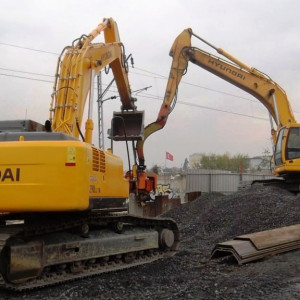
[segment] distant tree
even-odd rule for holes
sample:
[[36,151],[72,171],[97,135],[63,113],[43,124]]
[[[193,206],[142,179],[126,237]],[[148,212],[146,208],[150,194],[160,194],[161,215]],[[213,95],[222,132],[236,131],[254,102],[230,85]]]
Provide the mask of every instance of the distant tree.
[[272,166],[272,155],[269,149],[264,149],[261,156],[260,157],[261,161],[257,166],[252,168],[251,171],[254,172],[265,170],[269,169],[271,172]]
[[190,168],[193,169],[201,169],[202,167],[202,165],[200,161],[196,161],[198,162],[193,162],[190,164]]
[[249,157],[248,155],[240,154],[235,154],[230,160],[230,166],[229,170],[233,172],[245,172],[245,170],[249,169],[250,163]]
[[183,172],[184,171],[188,170],[189,164],[189,162],[187,158],[186,157],[182,168]]
[[237,154],[233,156],[232,156],[228,153],[226,153],[221,155],[213,154],[203,154],[202,158],[200,163],[196,163],[193,167],[196,169],[210,169],[227,170],[233,172],[239,172],[243,170],[245,170],[249,168],[249,156],[247,155],[241,154]]
[[264,150],[261,157],[262,159],[262,160],[258,167],[261,169],[264,169],[268,167],[271,167],[271,160],[272,156],[270,150],[268,149],[264,149]]
[[160,174],[161,172],[161,167],[160,167],[156,164],[149,170],[157,174]]

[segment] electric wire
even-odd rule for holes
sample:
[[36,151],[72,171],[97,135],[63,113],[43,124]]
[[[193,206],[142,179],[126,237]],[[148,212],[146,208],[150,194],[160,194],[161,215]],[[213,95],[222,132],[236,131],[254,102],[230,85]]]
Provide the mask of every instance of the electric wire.
[[[185,84],[191,86],[199,88],[218,93],[237,98],[242,99],[253,102],[257,102],[255,100],[240,96],[225,92],[214,89],[208,88],[200,85],[187,82],[181,80],[181,84]],[[241,114],[229,111],[222,110],[215,108],[208,107],[190,103],[189,104],[179,101],[177,102],[185,105],[189,105],[198,107],[227,113],[239,115],[252,118],[266,120],[263,118],[257,117],[244,114]],[[27,50],[49,54],[59,56],[59,53],[37,49],[22,46],[6,43],[0,42],[0,46],[1,45]],[[35,78],[31,78],[22,76],[0,73],[0,75],[9,77],[13,77],[23,79],[36,81],[43,82],[52,83],[52,81],[44,80]],[[9,71],[27,74],[35,75],[39,76],[54,77],[54,76],[44,74],[29,72],[21,71],[5,68],[0,67],[1,70]],[[139,70],[146,73],[157,76],[156,78],[167,79],[169,77],[141,68],[135,66],[134,69]],[[131,71],[132,75],[133,74],[155,78],[154,77],[152,76]],[[147,98],[144,94],[142,97]],[[295,111],[296,114],[300,112]],[[152,98],[150,96],[148,98]]]
[[[213,89],[209,88],[196,84],[190,83],[183,81],[181,81],[181,84],[184,84],[200,88],[219,93],[227,95],[233,97],[235,97],[249,101],[256,102],[255,100],[245,97],[239,96],[229,93]],[[22,49],[39,52],[43,53],[52,54],[57,56],[60,54],[54,52],[37,49],[15,45],[7,43],[0,42],[0,45],[3,45],[17,48]],[[152,75],[158,76],[159,78],[168,79],[168,77],[142,68],[139,68],[135,66],[134,69],[136,69]],[[151,77],[151,76],[134,72],[130,72],[133,74],[135,74],[143,76],[147,76]],[[42,76],[46,76],[48,75],[44,75]]]
[[50,54],[58,56],[60,54],[58,53],[53,52],[37,49],[26,47],[15,45],[7,43],[0,42],[0,45],[8,46],[17,48],[22,49],[38,52],[43,53]]
[[12,69],[11,69],[0,67],[0,70],[8,71],[13,72],[28,74],[33,75],[42,76],[49,77],[53,78],[55,76],[51,75],[38,73],[29,72],[27,71],[23,71]]
[[[177,103],[180,104],[188,106],[191,106],[206,109],[216,111],[230,114],[237,115],[250,118],[266,121],[269,121],[269,119],[261,117],[248,115],[246,114],[239,113],[226,110],[219,109],[217,108],[213,108],[208,106],[204,106],[199,104],[196,104],[184,101],[178,100]],[[163,98],[154,96],[151,96],[140,94],[141,97],[160,101],[164,99]]]
[[21,76],[8,74],[0,73],[0,75],[4,76],[17,78],[30,80],[42,82],[52,83],[52,81],[39,79],[26,77],[25,76]]
[[[203,89],[214,92],[241,99],[253,102],[256,102],[256,100],[241,96],[226,92],[202,86],[198,84],[190,83],[183,80],[182,79],[181,84],[187,85]],[[164,79],[168,79],[168,77],[167,76],[159,75],[159,74],[144,70],[144,69],[139,68],[135,67],[135,69],[139,70],[152,74],[159,76],[159,78]],[[135,72],[131,71],[131,74],[134,74],[153,78],[153,76],[148,75]]]
[[[52,83],[54,82],[49,80],[45,80],[29,77],[21,76],[13,74],[10,74],[0,73],[0,75],[10,77],[25,79],[34,81],[38,81],[50,83]],[[53,78],[56,76],[50,75],[49,75],[37,73],[23,71],[19,71],[11,69],[3,68],[0,67],[0,70],[4,70],[14,72],[26,74],[41,76],[49,77]],[[110,90],[111,92],[118,93],[118,91],[116,90]],[[103,83],[103,85],[108,86],[110,85]],[[116,89],[117,87],[115,86],[111,86]],[[97,89],[96,86],[95,89]]]
[[[194,84],[183,81],[181,81],[182,84],[186,84],[192,86],[193,86],[204,89],[223,94],[230,96],[235,97],[249,101],[254,101],[254,100],[244,97],[224,92],[209,88],[201,86],[201,85]],[[39,52],[43,53],[52,54],[58,56],[61,54],[53,52],[43,50],[26,47],[0,42],[0,45],[3,45],[17,48],[22,49]],[[168,79],[168,77],[157,73],[146,70],[142,68],[139,68],[135,66],[134,69],[136,69],[152,75],[158,76],[160,78],[164,79]],[[130,72],[133,74],[144,76],[154,77],[148,75],[136,73],[137,72]]]
[[[243,114],[230,111],[223,110],[206,106],[195,104],[188,102],[180,101],[178,101],[176,102],[184,105],[197,107],[210,110],[217,111],[230,114],[242,116],[255,119],[264,120],[268,120],[268,119],[260,117]],[[52,81],[32,78],[22,76],[12,75],[0,73],[0,75],[11,77],[36,81],[43,82],[52,83]],[[159,101],[163,101],[163,98],[161,97],[155,96],[150,94],[146,94],[146,95],[141,93],[140,95],[139,93],[139,97],[157,100]],[[114,92],[117,93],[117,91]]]
[[[181,83],[195,87],[199,88],[218,93],[237,98],[242,99],[249,101],[255,102],[255,101],[245,97],[239,96],[229,93],[201,86],[201,85],[194,84],[182,81],[181,82]],[[30,72],[17,70],[13,69],[5,68],[0,67],[0,70],[4,70],[7,71],[20,73],[33,75],[49,77],[53,78],[55,76],[45,74]],[[32,78],[23,77],[15,75],[12,75],[0,73],[0,75],[12,77],[20,78],[38,81],[42,81],[44,80],[40,80]],[[132,72],[129,73],[144,76],[151,77],[151,76],[138,73],[130,71]],[[102,83],[103,85],[108,86],[110,85],[108,84]],[[163,78],[167,79],[167,77],[164,77],[161,75]],[[115,86],[113,86],[113,88],[118,88]],[[43,81],[45,82],[49,82],[51,81]],[[112,92],[116,92],[118,91],[114,91]]]

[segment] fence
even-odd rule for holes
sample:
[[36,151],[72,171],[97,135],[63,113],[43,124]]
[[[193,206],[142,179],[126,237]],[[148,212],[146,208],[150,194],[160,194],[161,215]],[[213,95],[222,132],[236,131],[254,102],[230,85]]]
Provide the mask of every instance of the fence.
[[233,193],[237,191],[240,184],[242,182],[257,180],[270,179],[275,177],[271,175],[250,174],[246,173],[229,173],[217,171],[213,171],[191,170],[186,175],[186,193],[202,191],[200,192],[218,192],[222,193],[227,194]]
[[164,186],[168,185],[169,188],[173,195],[179,196],[184,203],[187,199],[187,194],[200,192],[202,193],[219,192],[225,194],[230,194],[236,192],[241,182],[244,182],[256,180],[261,180],[274,178],[274,176],[270,175],[251,174],[245,173],[240,174],[238,173],[232,173],[224,171],[206,170],[190,170],[183,174],[179,174],[175,176],[165,175],[160,175],[158,178],[158,184]]

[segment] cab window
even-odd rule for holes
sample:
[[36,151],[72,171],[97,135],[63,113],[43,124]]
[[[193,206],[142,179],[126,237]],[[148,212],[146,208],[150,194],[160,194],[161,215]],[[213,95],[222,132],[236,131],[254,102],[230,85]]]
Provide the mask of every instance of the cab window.
[[283,136],[285,129],[286,128],[282,128],[279,132],[277,136],[277,140],[275,150],[275,165],[281,165],[283,163],[282,158],[282,146]]
[[291,159],[300,158],[300,128],[294,127],[295,128],[290,128],[288,136],[286,153],[287,159]]

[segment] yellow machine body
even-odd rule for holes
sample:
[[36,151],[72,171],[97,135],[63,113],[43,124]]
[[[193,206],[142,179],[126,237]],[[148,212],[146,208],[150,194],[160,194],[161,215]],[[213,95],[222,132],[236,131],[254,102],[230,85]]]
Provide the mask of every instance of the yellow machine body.
[[74,140],[60,141],[28,141],[9,141],[0,143],[0,187],[1,191],[0,212],[19,212],[87,210],[97,202],[119,199],[127,199],[129,191],[129,184],[123,175],[123,164],[121,159],[109,152],[105,152],[86,143]]

